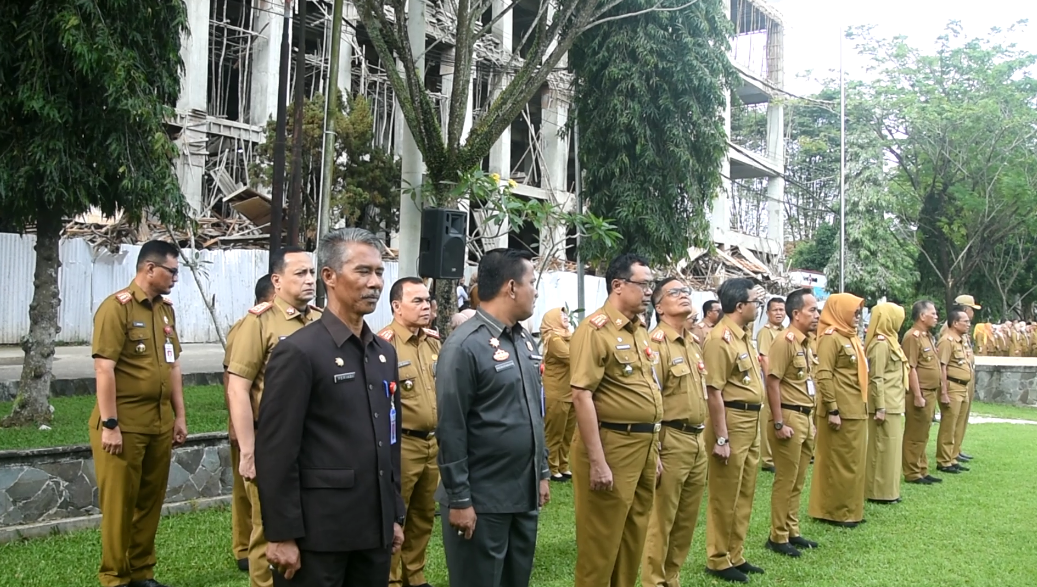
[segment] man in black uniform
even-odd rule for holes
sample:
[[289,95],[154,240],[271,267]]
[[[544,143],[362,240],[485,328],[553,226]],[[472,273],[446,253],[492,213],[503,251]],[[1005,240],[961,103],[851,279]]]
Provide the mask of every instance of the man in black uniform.
[[518,323],[532,316],[536,292],[534,269],[528,253],[512,249],[496,249],[483,256],[478,269],[478,289],[481,301],[476,314],[446,338],[437,366],[438,462],[442,480],[435,497],[449,517],[441,527],[451,587],[525,587],[529,584],[535,547],[539,509],[549,500],[547,456],[539,368],[541,360],[531,334]]
[[260,504],[275,586],[308,587],[366,587],[388,584],[391,554],[402,545],[404,508],[400,490],[400,431],[397,356],[391,344],[375,336],[363,318],[374,311],[384,284],[380,241],[366,230],[351,228],[333,231],[322,238],[318,250],[318,266],[329,297],[323,318],[295,332],[276,346],[267,365],[265,393],[260,408],[255,451]]

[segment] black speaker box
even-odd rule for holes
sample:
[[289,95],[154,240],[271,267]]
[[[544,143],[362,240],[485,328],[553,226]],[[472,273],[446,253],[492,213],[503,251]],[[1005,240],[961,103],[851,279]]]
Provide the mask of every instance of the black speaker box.
[[420,277],[439,279],[463,279],[466,256],[467,213],[463,211],[433,208],[422,210],[421,232],[419,245],[418,270]]

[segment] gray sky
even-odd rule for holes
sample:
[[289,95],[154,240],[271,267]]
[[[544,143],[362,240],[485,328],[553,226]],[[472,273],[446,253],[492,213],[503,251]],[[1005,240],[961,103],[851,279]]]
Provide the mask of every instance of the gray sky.
[[[1037,53],[1037,3],[1032,0],[875,0],[851,2],[844,0],[768,0],[782,15],[786,26],[785,43],[785,86],[788,91],[798,94],[815,92],[819,87],[811,81],[797,79],[797,75],[811,69],[815,78],[824,78],[829,70],[838,71],[840,33],[849,26],[872,24],[877,25],[876,34],[882,38],[905,34],[912,45],[931,49],[949,20],[959,20],[967,36],[985,36],[992,26],[1004,28],[1019,20],[1028,19],[1027,34],[1014,35],[1020,48]],[[844,42],[843,51],[845,69],[849,77],[860,78],[864,76],[864,60],[856,55],[851,42]]]

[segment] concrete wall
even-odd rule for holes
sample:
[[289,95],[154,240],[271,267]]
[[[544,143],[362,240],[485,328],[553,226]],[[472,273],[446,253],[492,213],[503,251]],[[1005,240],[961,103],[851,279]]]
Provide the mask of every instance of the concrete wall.
[[977,361],[977,375],[976,400],[997,403],[1031,405],[1037,404],[1037,358],[997,358],[979,357]]

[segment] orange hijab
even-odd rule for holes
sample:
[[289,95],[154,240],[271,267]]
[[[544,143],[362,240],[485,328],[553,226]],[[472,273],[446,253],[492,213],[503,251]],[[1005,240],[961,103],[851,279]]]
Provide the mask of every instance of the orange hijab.
[[865,352],[854,325],[854,314],[863,307],[864,300],[851,294],[838,293],[830,296],[823,309],[819,324],[818,331],[823,336],[836,332],[850,339],[858,358],[857,363],[858,380],[863,398],[867,402],[868,386],[868,369]]
[[541,334],[541,339],[546,355],[547,345],[550,339],[555,336],[559,337],[565,340],[569,340],[571,336],[570,330],[562,325],[562,320],[563,308],[560,307],[549,310],[542,319],[540,330]]

